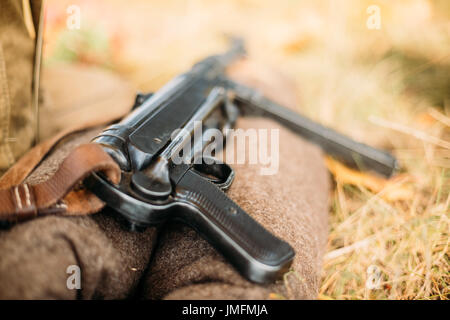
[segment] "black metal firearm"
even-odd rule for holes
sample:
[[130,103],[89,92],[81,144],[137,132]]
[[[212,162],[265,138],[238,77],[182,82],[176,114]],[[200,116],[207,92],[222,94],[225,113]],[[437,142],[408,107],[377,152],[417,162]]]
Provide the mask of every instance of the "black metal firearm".
[[[235,40],[230,50],[223,54],[209,57],[194,65],[191,70],[176,77],[155,94],[137,96],[135,110],[120,122],[105,129],[94,141],[100,144],[118,164],[123,172],[120,185],[113,185],[99,174],[94,174],[85,180],[86,186],[130,223],[131,227],[144,227],[161,223],[171,219],[182,221],[196,230],[208,241],[246,278],[257,283],[266,283],[274,280],[287,271],[295,255],[294,251],[289,244],[273,235],[254,220],[223,192],[231,185],[234,175],[232,168],[225,163],[210,161],[175,163],[172,159],[175,154],[192,139],[192,133],[201,125],[204,129],[215,128],[224,131],[233,127],[238,115],[260,115],[274,118],[292,130],[322,147],[324,151],[351,166],[360,165],[386,176],[390,176],[397,166],[396,159],[389,154],[354,141],[332,130],[322,126],[266,98],[253,89],[225,78],[225,67],[244,54],[243,41]],[[192,152],[182,157],[192,159],[199,147],[193,144]],[[174,136],[173,131],[183,129]]]

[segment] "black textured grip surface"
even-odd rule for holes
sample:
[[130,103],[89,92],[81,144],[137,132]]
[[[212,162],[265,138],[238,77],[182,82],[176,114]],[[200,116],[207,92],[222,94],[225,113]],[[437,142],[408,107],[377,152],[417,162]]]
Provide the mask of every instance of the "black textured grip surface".
[[[295,254],[290,245],[274,236],[248,215],[222,191],[210,182],[191,170],[189,170],[177,184],[177,200],[194,207],[197,214],[194,218],[192,214],[186,214],[183,220],[196,229],[243,273],[250,278],[258,282],[265,282],[273,279],[282,272],[287,270]],[[258,281],[259,276],[267,280]],[[248,273],[255,272],[253,276]]]

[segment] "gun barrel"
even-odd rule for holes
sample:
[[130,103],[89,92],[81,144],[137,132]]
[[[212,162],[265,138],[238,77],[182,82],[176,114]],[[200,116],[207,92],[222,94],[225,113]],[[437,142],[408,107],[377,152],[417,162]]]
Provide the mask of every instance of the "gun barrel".
[[222,74],[227,66],[231,64],[232,62],[245,54],[244,41],[239,38],[232,38],[230,49],[222,54],[210,56],[197,63],[188,71],[175,77],[149,98],[144,101],[141,106],[131,113],[124,119],[119,124],[132,128],[137,128],[146,119],[163,105],[164,103],[189,87],[192,82],[199,77],[206,78],[214,78]]
[[187,72],[179,75],[174,78],[154,94],[148,98],[137,108],[119,123],[108,128],[93,141],[102,145],[105,149],[119,164],[122,169],[128,171],[131,167],[140,168],[148,164],[152,157],[166,145],[173,131],[184,126],[195,111],[200,107],[205,95],[212,89],[217,81],[224,73],[226,67],[245,52],[242,40],[234,39],[230,49],[222,54],[211,56],[197,63]]
[[237,100],[242,102],[251,108],[255,113],[265,115],[275,119],[292,130],[321,147],[327,153],[348,165],[363,170],[372,170],[387,177],[391,176],[399,167],[397,160],[390,153],[376,149],[367,145],[353,140],[333,130],[311,120],[268,99],[256,91],[243,85],[228,80],[228,86],[234,90]]

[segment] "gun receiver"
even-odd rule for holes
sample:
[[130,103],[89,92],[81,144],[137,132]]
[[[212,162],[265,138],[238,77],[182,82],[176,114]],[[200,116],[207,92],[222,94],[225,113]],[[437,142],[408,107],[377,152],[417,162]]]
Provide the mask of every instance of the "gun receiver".
[[[389,154],[359,143],[311,121],[267,99],[254,90],[225,78],[225,67],[244,54],[243,42],[237,39],[229,51],[224,54],[209,57],[193,66],[191,70],[176,77],[156,93],[136,102],[141,105],[120,122],[109,127],[93,140],[104,148],[118,164],[122,171],[121,182],[117,185],[112,184],[99,174],[93,174],[85,180],[86,186],[111,207],[121,214],[133,227],[144,227],[161,223],[169,219],[179,220],[191,226],[207,240],[246,278],[257,283],[266,283],[274,280],[287,271],[295,255],[294,251],[289,244],[271,234],[246,213],[222,192],[229,188],[234,178],[234,171],[229,165],[205,158],[199,163],[195,161],[175,162],[174,157],[191,141],[192,133],[200,126],[205,129],[213,128],[225,131],[233,126],[239,114],[256,114],[272,117],[323,148],[328,153],[354,166],[357,158],[365,167],[389,176],[397,166],[396,160]],[[206,147],[208,138],[201,139],[201,146],[194,144],[188,153],[183,155],[183,159],[193,160]]]

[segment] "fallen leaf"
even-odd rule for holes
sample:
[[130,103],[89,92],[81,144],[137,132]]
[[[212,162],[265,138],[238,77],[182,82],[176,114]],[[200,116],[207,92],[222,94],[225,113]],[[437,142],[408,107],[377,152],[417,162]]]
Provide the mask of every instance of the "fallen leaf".
[[424,112],[419,114],[415,117],[415,120],[418,124],[423,126],[425,127],[429,127],[436,123],[437,120],[428,112]]
[[302,36],[292,37],[288,39],[281,46],[286,53],[290,53],[290,54],[299,52],[303,50],[308,47],[311,43],[312,39],[309,35],[306,35]]
[[287,299],[283,296],[279,294],[275,293],[270,293],[269,295],[269,299],[274,300],[285,300]]
[[389,179],[382,178],[368,172],[362,172],[351,169],[339,162],[327,156],[325,160],[328,168],[335,178],[338,183],[365,187],[371,191],[380,195],[384,199],[388,201],[394,201],[411,199],[413,195],[413,190],[411,186],[401,182],[408,179],[411,177],[404,175],[398,175],[393,178]]
[[319,294],[318,297],[319,300],[335,300],[331,297],[323,294]]

